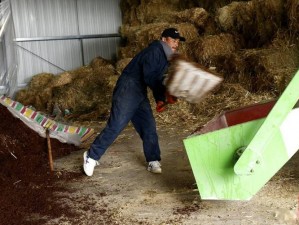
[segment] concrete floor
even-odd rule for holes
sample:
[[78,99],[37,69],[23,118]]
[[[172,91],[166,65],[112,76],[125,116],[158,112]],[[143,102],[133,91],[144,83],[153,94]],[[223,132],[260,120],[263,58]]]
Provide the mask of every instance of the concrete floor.
[[[82,175],[82,179],[67,184],[70,190],[69,195],[61,198],[61,202],[72,206],[75,211],[80,212],[79,216],[72,218],[58,218],[54,220],[50,220],[48,224],[148,224],[152,225],[173,224],[188,224],[192,225],[201,224],[228,224],[232,225],[249,224],[296,224],[296,213],[298,205],[299,189],[299,153],[295,154],[291,160],[249,201],[209,201],[201,200],[182,140],[191,132],[187,129],[181,128],[175,124],[170,127],[158,127],[162,154],[163,174],[153,174],[147,171],[142,149],[142,145],[139,137],[131,126],[126,128],[102,158],[92,177]],[[82,155],[85,149],[74,153],[55,161],[55,168],[59,170],[78,171],[82,170]],[[86,143],[84,148],[88,148],[89,143]]]

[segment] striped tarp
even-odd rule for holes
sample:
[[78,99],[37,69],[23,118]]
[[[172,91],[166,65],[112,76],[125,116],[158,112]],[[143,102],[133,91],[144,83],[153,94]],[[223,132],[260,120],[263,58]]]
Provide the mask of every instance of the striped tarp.
[[95,131],[91,128],[83,127],[79,127],[63,124],[55,121],[42,114],[41,112],[38,112],[29,107],[25,106],[19,102],[15,101],[8,97],[3,94],[0,98],[0,103],[8,108],[13,114],[19,118],[24,122],[31,128],[37,131],[41,136],[45,137],[45,132],[48,128],[51,137],[56,138],[62,141],[62,142],[71,143],[78,145],[92,135]]

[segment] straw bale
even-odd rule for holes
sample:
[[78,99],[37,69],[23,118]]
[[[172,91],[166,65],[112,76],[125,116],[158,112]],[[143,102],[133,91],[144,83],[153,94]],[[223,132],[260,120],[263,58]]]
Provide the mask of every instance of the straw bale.
[[120,47],[119,50],[118,55],[118,59],[133,58],[139,51],[139,50],[136,46],[131,44],[131,45],[124,47]]
[[22,89],[24,90],[21,90],[17,92],[15,97],[16,101],[17,101],[25,105],[30,106],[35,106],[35,96],[36,92],[31,90],[26,89]]
[[248,0],[212,0],[214,1],[208,0],[201,0],[200,3],[201,7],[205,8],[208,12],[212,12],[212,13],[216,11],[220,8],[225,6],[233,2],[237,2],[241,1],[244,2]]
[[289,22],[289,27],[290,31],[294,32],[299,32],[299,4],[298,0],[287,0],[286,6],[287,10],[287,14]]
[[130,24],[134,26],[139,25],[140,23],[137,18],[136,11],[137,6],[140,4],[140,0],[121,0],[120,2],[120,6],[122,14],[122,19],[124,24]]
[[249,47],[257,47],[262,45],[270,41],[273,36],[281,25],[283,18],[284,9],[283,4],[284,4],[283,0],[266,0],[262,1],[258,0],[254,0],[247,2],[233,2],[230,4],[218,9],[216,13],[215,19],[221,28],[225,31],[232,32],[236,32],[243,35],[248,44]]
[[193,24],[187,23],[174,24],[162,23],[156,23],[152,24],[147,24],[143,26],[141,26],[131,27],[126,25],[122,26],[121,31],[123,36],[127,37],[128,41],[128,45],[131,46],[133,45],[134,50],[131,50],[137,53],[147,46],[150,43],[154,40],[159,40],[164,29],[171,27],[174,27],[178,29],[181,35],[185,37],[187,42],[191,41],[197,38],[198,38],[198,32],[196,28]]
[[102,70],[103,67],[107,68],[108,67],[109,69],[114,68],[113,65],[112,61],[105,59],[99,56],[95,58],[91,61],[90,65],[93,70]]
[[[100,114],[90,114],[92,115],[107,114],[108,110],[108,106],[110,106],[110,100],[113,88],[115,84],[118,77],[113,70],[103,69],[111,66],[109,63],[105,66],[101,66],[94,70],[90,67],[86,67],[80,70],[76,70],[77,72],[80,71],[85,75],[77,75],[73,80],[73,82],[64,86],[54,88],[53,91],[52,105],[58,104],[59,108],[63,110],[68,109],[74,115],[79,116],[83,114],[88,114],[94,111],[98,111]],[[103,70],[99,70],[100,67]]]
[[46,88],[42,91],[35,94],[36,99],[35,100],[34,107],[40,111],[46,111],[48,106],[48,102],[52,99],[52,88],[48,87],[49,88]]
[[137,17],[141,24],[155,23],[162,22],[166,22],[171,23],[175,22],[174,12],[178,10],[177,1],[173,1],[169,0],[168,1],[162,0],[152,0],[154,1],[141,0],[141,4],[137,7],[136,12]]
[[133,58],[123,58],[125,59],[118,60],[116,64],[116,70],[118,74],[121,74],[123,70],[128,64],[132,59]]
[[247,4],[246,2],[240,2],[242,3],[236,2],[232,2],[232,3],[221,8],[219,8],[216,12],[215,19],[223,30],[226,31],[233,29],[236,22],[235,22],[237,18],[236,19],[236,15],[237,13],[239,8],[245,8]]
[[235,41],[234,36],[230,34],[226,34],[222,33],[223,34],[217,35],[207,36],[203,38],[202,48],[202,58],[205,60],[210,59],[216,57],[229,55],[236,51],[237,47],[237,43]]
[[34,75],[26,88],[17,92],[15,98],[16,100],[25,105],[29,105],[34,106],[37,110],[41,111],[46,110],[48,100],[52,98],[51,84],[54,78],[54,75],[49,73],[43,73],[35,75]]
[[64,72],[60,74],[55,76],[51,82],[50,85],[52,87],[56,87],[65,85],[72,82],[73,78],[73,75],[70,73],[66,71],[67,72]]
[[222,33],[218,35],[215,35],[205,36],[198,40],[194,42],[194,49],[193,54],[196,60],[200,63],[206,66],[221,67],[223,63],[226,59],[230,59],[232,56],[240,47],[236,41],[234,36],[228,33]]
[[41,74],[37,74],[32,77],[30,82],[29,83],[29,88],[34,89],[42,89],[46,86],[53,80],[54,76],[53,74],[49,73],[39,73]]
[[179,12],[175,15],[177,19],[177,22],[188,22],[193,23],[196,27],[201,28],[203,28],[205,25],[209,17],[209,14],[205,9],[201,8],[190,8],[192,9],[187,9],[183,11]]
[[84,78],[92,73],[93,73],[93,68],[92,70],[91,66],[87,65],[88,66],[83,66],[73,70],[68,71],[71,75],[72,73],[73,79],[81,78]]
[[24,89],[16,93],[15,100],[25,105],[29,106],[29,105],[34,107],[36,110],[41,111],[46,111],[48,102],[51,100],[52,96],[52,88],[45,86],[43,88],[39,88],[31,87]]
[[245,50],[244,55],[244,60],[247,64],[247,74],[251,74],[251,89],[254,91],[261,90],[265,90],[272,91],[277,93],[281,93],[289,82],[296,71],[299,65],[299,55],[298,46],[292,45],[289,46],[283,45],[278,46],[276,43],[276,46],[272,46],[268,48],[261,49],[255,50]]
[[145,0],[135,1],[126,1],[122,0],[120,5],[123,13],[123,23],[127,24],[131,24],[133,26],[145,24],[152,23],[166,22],[171,23],[175,22],[174,12],[178,11],[182,5],[179,0],[157,0],[149,1]]

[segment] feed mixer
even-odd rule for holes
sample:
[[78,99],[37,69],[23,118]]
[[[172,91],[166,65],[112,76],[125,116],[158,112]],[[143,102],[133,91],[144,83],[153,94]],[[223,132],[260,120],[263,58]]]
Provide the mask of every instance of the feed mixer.
[[262,103],[230,111],[225,112],[216,118],[207,123],[199,132],[192,135],[183,140],[201,198],[202,199],[227,200],[250,200],[287,162],[299,149],[299,108],[294,107],[299,98],[299,70],[295,75],[278,100]]

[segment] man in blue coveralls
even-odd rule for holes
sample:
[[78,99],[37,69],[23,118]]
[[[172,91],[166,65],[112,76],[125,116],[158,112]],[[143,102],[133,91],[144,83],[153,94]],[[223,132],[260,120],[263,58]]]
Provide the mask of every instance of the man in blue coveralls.
[[111,112],[106,126],[95,139],[88,151],[84,152],[83,159],[84,157],[83,167],[84,171],[87,176],[92,176],[95,166],[98,165],[98,161],[108,148],[114,141],[120,133],[127,125],[131,121],[134,127],[143,141],[143,147],[145,158],[148,163],[147,170],[154,173],[162,173],[160,161],[161,161],[160,150],[156,128],[156,124],[147,94],[147,87],[151,88],[156,104],[156,109],[159,113],[164,110],[167,99],[166,94],[166,88],[163,82],[165,73],[166,73],[171,56],[176,52],[180,41],[185,41],[185,37],[181,37],[177,29],[173,28],[168,28],[163,31],[161,35],[161,40],[154,40],[148,47],[144,49],[133,58],[123,71],[117,82],[113,92]]

